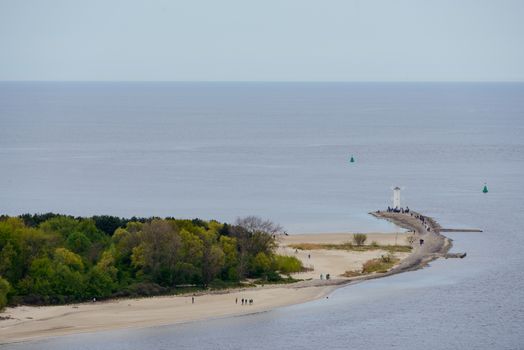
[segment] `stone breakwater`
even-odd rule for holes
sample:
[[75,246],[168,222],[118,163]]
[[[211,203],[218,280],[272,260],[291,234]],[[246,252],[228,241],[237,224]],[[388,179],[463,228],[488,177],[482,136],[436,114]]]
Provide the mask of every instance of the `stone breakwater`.
[[408,213],[398,213],[383,211],[377,211],[370,214],[380,219],[388,220],[396,225],[412,231],[414,240],[412,254],[405,259],[399,264],[383,275],[387,275],[421,268],[431,261],[441,257],[449,257],[448,253],[452,246],[451,240],[440,233],[441,227],[433,218],[412,211]]
[[439,258],[461,258],[465,257],[465,253],[450,254],[448,253],[452,246],[451,239],[440,234],[441,226],[432,218],[416,212],[404,213],[398,213],[383,211],[369,213],[377,218],[387,220],[398,226],[411,231],[414,239],[412,253],[398,264],[385,273],[377,273],[341,279],[337,278],[328,281],[324,280],[310,280],[298,282],[288,286],[295,288],[299,288],[315,286],[340,286],[372,279],[384,277],[404,272],[420,269],[427,265],[430,262]]

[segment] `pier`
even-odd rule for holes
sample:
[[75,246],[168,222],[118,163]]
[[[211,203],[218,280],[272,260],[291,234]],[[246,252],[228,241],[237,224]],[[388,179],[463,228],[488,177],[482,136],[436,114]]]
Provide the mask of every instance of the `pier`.
[[484,231],[480,229],[470,229],[452,228],[443,228],[439,230],[441,231],[439,232],[475,232],[479,233]]

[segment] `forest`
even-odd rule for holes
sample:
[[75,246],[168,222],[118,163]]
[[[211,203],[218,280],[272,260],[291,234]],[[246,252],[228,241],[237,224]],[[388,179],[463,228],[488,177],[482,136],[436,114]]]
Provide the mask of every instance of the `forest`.
[[26,214],[16,217],[0,216],[0,309],[7,305],[30,304],[60,304],[95,299],[170,294],[212,288],[227,288],[241,285],[246,280],[262,283],[274,283],[291,280],[288,274],[303,270],[301,262],[296,257],[276,255],[277,239],[284,232],[279,225],[253,216],[238,219],[234,224],[220,223],[213,220],[162,218],[134,218],[127,219],[111,216],[77,217],[49,213],[45,214]]

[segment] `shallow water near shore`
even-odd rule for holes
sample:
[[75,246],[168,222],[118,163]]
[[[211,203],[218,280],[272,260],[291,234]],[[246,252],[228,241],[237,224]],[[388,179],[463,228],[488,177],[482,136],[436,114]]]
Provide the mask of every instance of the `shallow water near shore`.
[[[6,349],[258,349],[295,348],[409,349],[432,348],[518,349],[524,347],[524,259],[521,221],[524,216],[524,84],[246,84],[0,83],[0,211],[13,215],[28,212],[58,211],[75,215],[109,214],[118,215],[197,217],[230,221],[241,215],[256,214],[279,222],[292,232],[392,231],[397,228],[366,213],[390,205],[391,186],[403,186],[402,202],[435,219],[444,227],[482,228],[484,233],[446,233],[454,242],[453,252],[467,251],[467,258],[434,261],[429,268],[337,289],[329,298],[253,315],[136,330],[124,330],[75,335],[1,346]],[[483,182],[487,180],[490,193],[481,193]],[[355,155],[357,163],[348,163],[349,155]]]

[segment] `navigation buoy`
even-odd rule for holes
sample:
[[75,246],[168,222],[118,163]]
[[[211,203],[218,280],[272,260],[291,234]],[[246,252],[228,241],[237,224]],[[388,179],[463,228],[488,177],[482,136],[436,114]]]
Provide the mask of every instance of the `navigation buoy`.
[[354,157],[352,156],[351,155],[350,162],[350,163],[354,163],[355,161]]
[[486,184],[485,183],[482,191],[484,193],[488,193],[488,188]]

